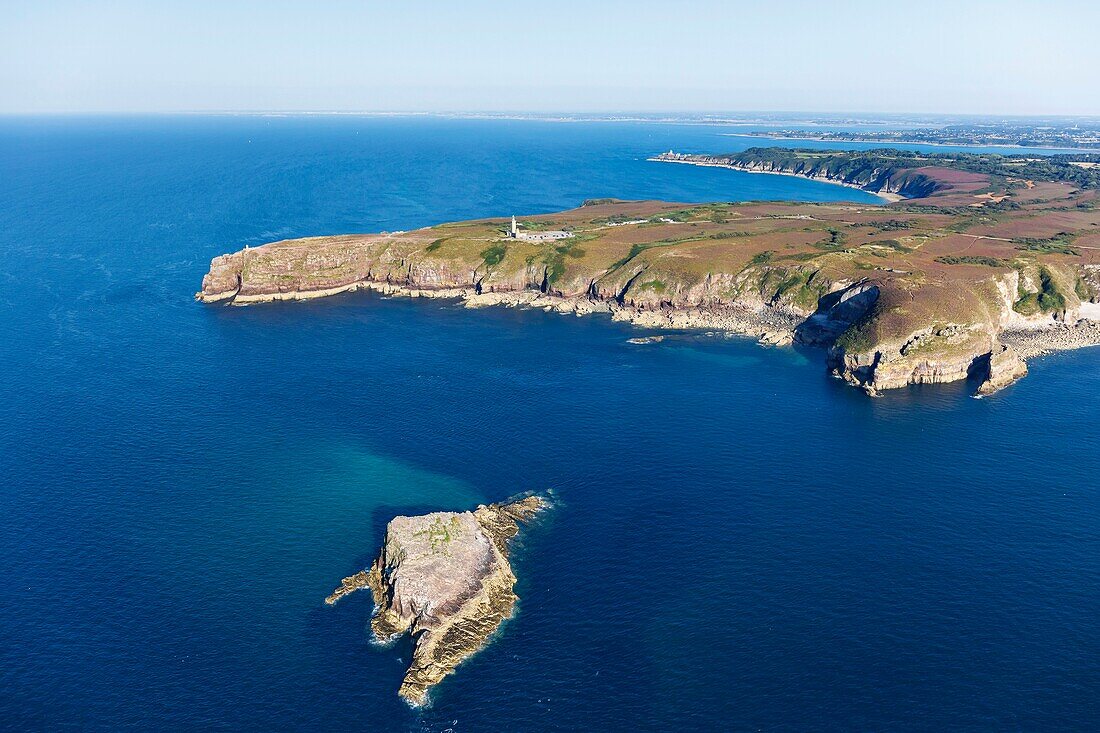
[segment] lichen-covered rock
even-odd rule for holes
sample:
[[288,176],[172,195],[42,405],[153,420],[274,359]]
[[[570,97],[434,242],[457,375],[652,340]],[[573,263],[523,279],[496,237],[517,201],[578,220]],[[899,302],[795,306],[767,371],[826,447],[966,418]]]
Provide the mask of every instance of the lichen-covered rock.
[[413,705],[424,704],[429,689],[453,671],[459,663],[482,647],[486,640],[511,613],[517,598],[512,589],[516,580],[508,561],[508,542],[518,531],[518,526],[544,507],[544,501],[535,495],[515,502],[482,506],[471,512],[436,512],[419,516],[394,518],[388,525],[382,552],[369,569],[344,579],[338,589],[325,600],[330,605],[353,591],[370,587],[377,608],[370,627],[381,642],[407,632],[417,639],[412,660],[398,693]]

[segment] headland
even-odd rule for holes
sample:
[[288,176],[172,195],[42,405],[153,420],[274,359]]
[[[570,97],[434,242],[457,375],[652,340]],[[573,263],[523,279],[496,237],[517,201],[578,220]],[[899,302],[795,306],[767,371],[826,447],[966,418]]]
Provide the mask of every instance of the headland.
[[1010,383],[1027,371],[1022,358],[1049,350],[1100,344],[1100,181],[1092,156],[1025,157],[892,151],[846,152],[761,148],[724,156],[665,153],[655,160],[804,176],[901,198],[885,205],[760,202],[691,204],[648,201],[591,200],[575,210],[524,218],[524,230],[555,232],[554,239],[516,237],[508,219],[488,219],[439,225],[408,232],[319,237],[278,242],[214,258],[197,298],[204,302],[251,303],[312,298],[360,289],[405,296],[459,298],[469,307],[496,305],[537,307],[578,315],[600,313],[647,328],[719,330],[750,335],[769,345],[804,344],[824,347],[829,370],[869,393],[916,384],[978,378],[983,395]]

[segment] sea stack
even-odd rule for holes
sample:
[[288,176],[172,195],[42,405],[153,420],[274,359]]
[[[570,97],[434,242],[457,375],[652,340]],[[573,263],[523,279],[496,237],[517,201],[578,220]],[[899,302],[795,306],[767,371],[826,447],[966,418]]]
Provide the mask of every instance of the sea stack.
[[389,522],[382,550],[369,569],[344,579],[341,584],[325,601],[329,606],[353,591],[370,587],[377,608],[370,627],[378,641],[387,641],[408,632],[416,639],[412,662],[397,693],[413,705],[423,705],[429,689],[453,671],[458,664],[481,648],[489,636],[511,615],[517,597],[512,590],[516,580],[508,561],[509,541],[517,534],[520,523],[525,522],[546,505],[544,500],[534,495],[514,502],[478,506],[477,510],[461,512],[435,512],[418,516],[398,516]]
[[1010,385],[1027,374],[1028,370],[1026,364],[1011,346],[1002,345],[994,349],[990,356],[989,361],[988,375],[977,391],[979,395],[984,396],[992,394]]

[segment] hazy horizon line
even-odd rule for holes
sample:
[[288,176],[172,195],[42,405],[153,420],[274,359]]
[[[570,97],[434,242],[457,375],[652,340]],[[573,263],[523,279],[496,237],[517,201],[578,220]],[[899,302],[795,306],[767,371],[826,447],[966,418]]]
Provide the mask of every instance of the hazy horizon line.
[[838,111],[764,109],[693,109],[675,110],[612,109],[592,111],[564,110],[451,109],[433,110],[400,109],[384,110],[320,109],[293,109],[177,109],[155,110],[0,110],[0,117],[87,117],[122,116],[129,117],[152,116],[346,116],[493,117],[565,119],[583,117],[591,119],[641,119],[661,117],[674,120],[697,120],[714,117],[716,121],[734,121],[741,117],[752,115],[773,117],[794,116],[825,118],[843,117],[863,121],[868,117],[892,119],[948,118],[1011,119],[1087,119],[1100,120],[1100,113],[1040,113],[940,112],[893,112],[868,110]]

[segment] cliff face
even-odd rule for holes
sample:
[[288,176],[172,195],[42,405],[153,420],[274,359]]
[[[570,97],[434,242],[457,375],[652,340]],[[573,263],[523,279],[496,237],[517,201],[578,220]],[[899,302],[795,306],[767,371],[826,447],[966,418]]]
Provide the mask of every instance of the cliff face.
[[896,194],[906,198],[926,198],[950,191],[975,192],[986,187],[994,178],[1021,181],[1040,181],[1071,185],[1079,190],[1100,189],[1100,174],[1094,167],[1093,155],[1071,155],[1043,156],[916,152],[886,148],[858,151],[847,151],[777,147],[755,147],[740,152],[714,155],[680,154],[671,151],[657,156],[653,160],[733,168],[744,171],[788,174],[850,185],[878,193]]
[[1027,374],[1027,367],[1025,363],[1011,346],[999,345],[993,350],[989,356],[983,372],[985,379],[978,389],[978,394],[983,396],[992,394],[1009,385]]
[[392,294],[463,298],[468,305],[533,305],[568,313],[609,313],[614,318],[653,328],[703,328],[751,334],[772,345],[792,340],[829,349],[829,369],[846,380],[873,392],[926,382],[945,382],[983,375],[998,352],[1001,331],[1042,329],[1058,322],[1071,325],[1081,318],[1100,318],[1100,247],[1071,247],[1075,232],[1049,239],[1012,239],[997,233],[1007,231],[1041,231],[1049,214],[1058,232],[1075,225],[1083,237],[1096,236],[1100,213],[1090,199],[1058,187],[1025,189],[1029,197],[1047,196],[1057,207],[1048,214],[1046,198],[990,210],[989,198],[953,189],[931,200],[967,201],[967,207],[820,205],[820,204],[669,204],[660,202],[603,202],[531,221],[531,226],[567,228],[574,236],[549,243],[506,238],[500,219],[455,223],[391,235],[348,235],[283,241],[214,258],[197,298],[202,301],[238,304],[319,297],[366,287]]
[[418,283],[425,287],[448,287],[469,284],[474,266],[441,258],[408,259],[411,253],[424,251],[430,245],[431,239],[414,234],[398,238],[381,235],[353,235],[290,240],[214,258],[196,297],[205,302],[228,300],[240,304],[265,301],[302,299],[334,294],[352,289],[365,281]]
[[839,376],[872,392],[914,384],[949,382],[964,379],[974,374],[979,362],[993,351],[999,331],[1000,312],[993,282],[916,284],[905,280],[887,280],[878,285],[879,295],[860,318],[839,336],[827,355],[829,367]]
[[663,162],[691,163],[727,168],[749,172],[791,175],[856,187],[874,193],[894,194],[903,198],[923,198],[931,196],[949,186],[921,169],[900,169],[888,166],[873,166],[857,169],[832,168],[828,164],[813,160],[799,161],[786,161],[746,158],[740,159],[736,156],[727,157],[663,154],[656,159]]
[[480,252],[437,254],[431,250],[431,237],[415,234],[382,239],[371,235],[295,240],[280,242],[215,258],[195,298],[206,303],[225,301],[237,304],[322,297],[361,288],[383,289],[386,285],[427,294],[457,296],[473,294],[535,292],[565,298],[585,298],[619,307],[644,310],[716,308],[758,309],[769,305],[800,316],[812,313],[819,298],[837,287],[833,279],[843,275],[830,270],[826,262],[773,264],[749,263],[722,272],[698,268],[698,254],[671,254],[669,250],[640,252],[623,266],[609,268],[571,263],[566,276],[554,277],[557,265],[510,252],[490,267]]
[[431,687],[453,671],[459,663],[478,650],[503,620],[510,616],[517,597],[512,591],[516,579],[508,562],[508,543],[517,534],[519,524],[527,520],[544,505],[537,496],[514,502],[479,507],[473,512],[439,512],[413,517],[396,517],[389,523],[382,551],[369,570],[344,579],[338,589],[325,600],[330,605],[357,589],[371,588],[377,612],[370,623],[374,634],[381,642],[409,632],[416,640],[412,661],[398,692],[413,705],[423,704]]
[[685,163],[728,168],[749,173],[767,173],[797,176],[864,189],[873,194],[884,194],[907,198],[926,198],[950,188],[950,184],[932,167],[899,167],[879,160],[863,166],[839,165],[830,157],[775,157],[766,153],[757,154],[749,151],[731,155],[691,155],[676,153],[663,153],[652,159],[664,163]]

